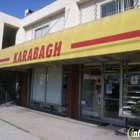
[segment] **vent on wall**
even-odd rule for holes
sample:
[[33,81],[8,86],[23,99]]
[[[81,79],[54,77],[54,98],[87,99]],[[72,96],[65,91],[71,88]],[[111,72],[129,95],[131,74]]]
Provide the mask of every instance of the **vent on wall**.
[[30,9],[26,9],[25,12],[25,17],[31,14],[32,13],[34,12]]

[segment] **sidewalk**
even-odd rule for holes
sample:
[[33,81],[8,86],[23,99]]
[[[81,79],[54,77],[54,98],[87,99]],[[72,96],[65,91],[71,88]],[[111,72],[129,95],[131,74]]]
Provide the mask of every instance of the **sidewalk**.
[[15,126],[10,125],[10,124],[0,120],[0,140],[41,140],[41,138],[38,138],[38,137],[31,134],[26,131],[22,130],[19,130],[21,129],[15,127]]
[[[1,106],[0,109],[0,120],[4,120],[0,122],[0,132],[2,132],[2,134],[9,132],[7,131],[12,131],[10,127],[8,130],[8,126],[4,126],[5,128],[5,133],[4,131],[2,125],[6,125],[5,123],[7,122],[7,124],[9,123],[22,129],[25,130],[23,135],[25,135],[26,131],[30,132],[26,134],[32,136],[32,139],[30,138],[26,138],[23,136],[26,140],[36,140],[41,139],[39,138],[46,140],[109,140],[128,140],[127,136],[116,132],[116,130],[122,129],[118,127],[113,127],[111,126],[107,127],[99,125],[87,123],[70,119],[49,114],[21,107],[17,106],[8,106],[10,107]],[[17,134],[13,129],[13,133],[15,133],[15,136],[18,136],[18,132]],[[4,139],[7,140],[12,140],[10,139]],[[15,140],[17,139],[12,139]]]

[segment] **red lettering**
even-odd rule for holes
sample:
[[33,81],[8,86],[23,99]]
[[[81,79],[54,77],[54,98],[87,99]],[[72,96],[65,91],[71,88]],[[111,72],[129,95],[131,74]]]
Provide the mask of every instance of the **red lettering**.
[[45,46],[42,46],[40,51],[39,58],[44,58],[44,50]]
[[57,42],[53,45],[52,43],[48,44],[48,45],[45,49],[45,47],[43,44],[39,50],[39,47],[35,47],[33,51],[32,47],[29,51],[28,53],[28,50],[26,50],[14,53],[13,63],[22,62],[22,61],[26,61],[34,59],[38,59],[46,57],[48,58],[52,56],[52,55],[55,56],[60,56],[62,44],[62,41],[58,42]]
[[34,50],[33,59],[37,59],[38,55],[39,47],[35,47]]
[[32,49],[30,49],[29,52],[27,60],[32,60]]
[[23,54],[23,58],[22,61],[26,61],[27,51],[28,50],[24,50]]
[[53,44],[49,44],[47,47],[46,52],[46,57],[51,57],[52,53],[52,50]]
[[20,50],[18,58],[18,62],[21,62],[22,60],[22,52]]
[[58,42],[56,42],[55,45],[54,52],[53,56],[60,56],[61,49],[62,43],[62,41]]
[[14,54],[14,58],[13,63],[16,63],[17,62],[17,58],[18,52]]

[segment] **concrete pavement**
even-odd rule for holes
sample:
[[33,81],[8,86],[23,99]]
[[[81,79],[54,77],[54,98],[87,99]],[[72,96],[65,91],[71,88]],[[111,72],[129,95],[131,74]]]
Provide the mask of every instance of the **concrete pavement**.
[[[116,131],[117,130],[121,129],[121,128],[113,126],[105,127],[103,126],[90,123],[91,124],[87,123],[70,119],[68,118],[61,117],[38,111],[36,111],[29,109],[13,105],[8,107],[2,106],[0,108],[0,119],[4,121],[0,121],[0,132],[5,135],[9,135],[10,132],[14,133],[18,138],[20,131],[23,129],[24,134],[20,134],[23,135],[27,134],[29,138],[26,138],[26,140],[37,140],[41,138],[41,139],[48,140],[109,140],[128,140],[127,136],[121,134]],[[12,124],[22,129],[17,131],[19,132],[15,133],[14,127],[9,125]],[[11,126],[10,127],[9,130],[7,125]],[[3,139],[5,140],[12,140],[10,139]],[[0,140],[2,140],[1,137],[0,135]],[[15,140],[20,140],[18,139],[12,139]],[[26,131],[27,131],[29,132],[25,132]]]
[[42,139],[38,137],[33,135],[30,133],[26,131],[22,130],[19,130],[21,129],[15,127],[15,126],[10,125],[10,124],[5,122],[1,120],[0,121],[0,140],[40,140]]

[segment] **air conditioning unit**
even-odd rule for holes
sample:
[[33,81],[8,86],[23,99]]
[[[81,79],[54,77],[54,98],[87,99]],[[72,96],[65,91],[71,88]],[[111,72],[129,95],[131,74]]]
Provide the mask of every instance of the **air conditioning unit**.
[[32,13],[34,12],[30,9],[26,9],[25,12],[25,17],[31,14]]

